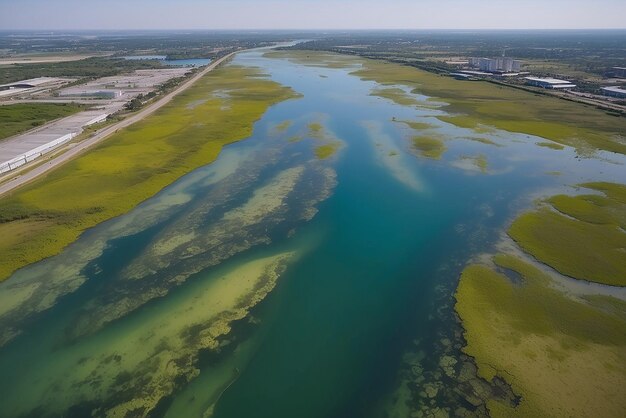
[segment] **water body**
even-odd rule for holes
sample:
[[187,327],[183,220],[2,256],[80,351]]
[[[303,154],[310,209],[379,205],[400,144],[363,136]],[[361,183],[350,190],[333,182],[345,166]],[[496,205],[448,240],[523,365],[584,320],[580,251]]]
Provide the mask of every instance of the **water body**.
[[[262,50],[239,54],[232,64],[261,67],[273,79],[301,93],[303,97],[273,106],[255,126],[253,137],[227,147],[216,162],[192,172],[127,214],[94,227],[58,256],[25,268],[0,286],[0,296],[12,296],[13,305],[0,312],[4,345],[0,350],[0,417],[30,416],[146,415],[174,417],[322,417],[383,416],[386,401],[396,389],[405,358],[418,341],[424,348],[420,356],[438,362],[441,336],[458,327],[452,314],[453,293],[459,273],[469,258],[490,250],[500,242],[502,229],[515,214],[531,205],[535,197],[568,190],[567,185],[596,180],[616,181],[624,171],[625,157],[603,154],[579,160],[570,148],[558,151],[535,145],[541,138],[499,131],[477,133],[436,120],[446,110],[436,106],[400,106],[369,94],[380,86],[349,74],[353,69],[304,66],[288,60],[264,58]],[[400,120],[429,123],[429,130],[446,139],[448,150],[440,161],[416,157],[410,146],[411,131]],[[335,143],[338,153],[321,161],[314,156],[317,145]],[[468,139],[477,136],[497,142],[496,146]],[[488,168],[474,163],[486,158]]]
[[166,65],[172,66],[185,67],[198,67],[208,65],[213,60],[209,59],[196,58],[194,59],[175,59],[173,60],[167,59],[167,56],[161,55],[139,55],[135,56],[126,56],[122,58],[129,60],[156,60]]

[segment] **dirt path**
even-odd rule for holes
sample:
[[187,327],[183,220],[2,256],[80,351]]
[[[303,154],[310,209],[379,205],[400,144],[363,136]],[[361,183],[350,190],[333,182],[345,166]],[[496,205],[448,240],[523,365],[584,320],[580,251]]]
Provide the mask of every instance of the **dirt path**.
[[[120,129],[127,127],[139,121],[155,112],[171,101],[173,97],[180,93],[192,85],[207,73],[213,70],[222,63],[241,51],[236,51],[221,58],[212,63],[199,73],[165,96],[137,113],[119,122],[104,129],[88,139],[79,143],[68,151],[49,161],[23,174],[15,177],[0,185],[0,196],[9,192],[35,179],[45,173],[65,163],[106,138]],[[36,165],[37,160],[33,161]]]

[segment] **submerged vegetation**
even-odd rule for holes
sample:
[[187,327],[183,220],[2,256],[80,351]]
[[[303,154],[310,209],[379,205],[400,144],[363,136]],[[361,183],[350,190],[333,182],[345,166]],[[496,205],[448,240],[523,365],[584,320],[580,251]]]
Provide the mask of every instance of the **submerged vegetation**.
[[[215,159],[224,145],[247,137],[251,134],[253,123],[273,104],[296,96],[293,90],[261,77],[258,69],[230,66],[212,71],[153,115],[114,135],[93,150],[10,196],[0,201],[0,234],[8,238],[0,242],[0,280],[5,279],[16,269],[55,254],[78,237],[81,232],[105,220],[126,212],[184,174]],[[229,93],[227,99],[222,95],[225,90]],[[192,107],[188,103],[202,103]]]
[[325,159],[330,157],[335,154],[338,148],[338,144],[336,143],[331,143],[329,144],[321,145],[315,148],[315,154],[318,159]]
[[414,147],[418,150],[421,156],[434,159],[440,159],[443,154],[447,149],[443,139],[433,136],[414,136],[412,139],[412,143]]
[[0,140],[43,125],[52,120],[69,116],[84,109],[84,106],[68,103],[59,104],[47,103],[18,103],[9,105],[0,106]]

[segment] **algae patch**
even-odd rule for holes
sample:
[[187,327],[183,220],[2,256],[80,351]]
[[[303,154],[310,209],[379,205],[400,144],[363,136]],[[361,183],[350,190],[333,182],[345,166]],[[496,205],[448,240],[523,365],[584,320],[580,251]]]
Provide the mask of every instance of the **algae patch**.
[[413,136],[412,141],[413,147],[418,151],[421,156],[437,160],[441,158],[444,153],[447,149],[443,139],[439,137],[431,136]]
[[219,350],[219,340],[230,332],[232,323],[246,317],[251,309],[269,294],[288,265],[296,257],[296,252],[284,252],[274,255],[248,261],[217,277],[206,277],[191,290],[172,300],[163,300],[147,313],[136,317],[134,327],[119,326],[113,333],[105,331],[75,344],[52,351],[38,366],[28,369],[37,376],[24,375],[15,386],[16,391],[28,392],[32,403],[24,403],[17,399],[5,399],[0,410],[14,416],[31,413],[28,409],[45,404],[47,413],[62,415],[73,406],[84,405],[88,408],[92,401],[100,407],[90,412],[103,416],[149,416],[161,399],[169,395],[198,375],[197,361],[200,350]]
[[317,146],[315,149],[315,154],[318,159],[326,159],[334,155],[338,149],[339,145],[335,143],[330,143],[332,144],[328,144]]

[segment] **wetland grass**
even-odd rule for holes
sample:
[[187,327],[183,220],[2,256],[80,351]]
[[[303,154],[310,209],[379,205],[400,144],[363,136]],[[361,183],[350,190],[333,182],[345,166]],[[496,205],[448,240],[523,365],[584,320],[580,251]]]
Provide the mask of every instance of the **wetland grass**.
[[[623,309],[623,303],[610,297],[588,300],[575,300],[551,286],[551,279],[538,269],[514,256],[499,254],[493,258],[498,270],[484,265],[472,264],[463,271],[456,295],[456,310],[462,320],[467,344],[463,351],[475,358],[479,368],[479,374],[489,381],[497,375],[510,383],[515,393],[521,396],[521,403],[516,408],[492,400],[487,404],[493,417],[526,416],[619,416],[626,406],[626,400],[620,394],[626,369],[626,314]],[[523,279],[521,284],[513,284],[502,272],[515,271]]]
[[275,59],[287,59],[295,63],[312,67],[329,68],[333,68],[337,69],[342,68],[350,68],[360,64],[360,60],[350,56],[332,53],[329,53],[314,51],[280,50],[276,50],[264,53],[264,57]]
[[315,148],[315,154],[318,159],[326,159],[334,155],[339,147],[339,144],[335,143],[331,143],[327,144],[321,145]]
[[400,120],[392,120],[395,122],[403,124],[414,130],[424,130],[436,127],[437,126],[429,123],[412,121]]
[[[463,324],[467,344],[464,351],[476,359],[480,375],[489,381],[497,375],[507,380],[522,400],[516,408],[494,401],[487,403],[493,417],[526,416],[620,416],[626,405],[625,399],[620,393],[626,374],[626,303],[612,297],[589,294],[576,298],[555,287],[551,277],[534,266],[515,256],[499,254],[493,258],[494,267],[480,264],[470,265],[463,271],[456,294],[456,310]],[[571,277],[616,286],[625,286],[626,270],[623,251],[626,246],[626,186],[613,183],[588,183],[580,186],[601,193],[575,196],[558,195],[550,198],[537,210],[521,215],[513,223],[508,233],[524,250],[538,260]],[[514,272],[522,283],[510,281],[506,272]]]
[[536,145],[543,147],[552,149],[556,150],[560,150],[564,149],[564,146],[560,144],[552,142],[540,142]]
[[438,137],[432,136],[415,136],[411,138],[413,147],[419,152],[419,154],[423,157],[439,160],[447,149],[443,139]]
[[616,286],[626,286],[626,266],[624,252],[626,245],[626,186],[612,183],[591,183],[582,186],[604,193],[603,195],[555,196],[546,201],[547,205],[535,211],[524,214],[515,220],[509,230],[509,234],[526,252],[565,275],[579,279]]
[[390,100],[397,104],[405,106],[417,106],[423,103],[408,95],[408,93],[403,90],[399,88],[382,88],[373,90],[370,95]]
[[[216,159],[223,146],[250,136],[254,122],[260,118],[269,106],[297,96],[292,90],[260,76],[262,72],[253,68],[229,66],[212,71],[153,115],[115,134],[94,149],[0,201],[0,234],[5,237],[0,244],[0,280],[4,280],[14,271],[21,267],[56,254],[73,241],[85,230],[103,221],[124,213],[185,174]],[[228,98],[219,93],[228,91]],[[202,103],[192,107],[189,103]]]
[[626,129],[626,118],[612,117],[595,108],[550,97],[535,95],[531,93],[486,82],[476,82],[468,83],[399,64],[363,59],[363,67],[352,73],[364,80],[375,81],[386,86],[404,85],[413,88],[415,93],[426,95],[449,104],[442,109],[454,114],[450,116],[441,116],[437,118],[461,127],[476,129],[479,132],[493,127],[507,131],[534,135],[576,148],[582,152],[597,149],[626,154],[626,145],[623,140]]

